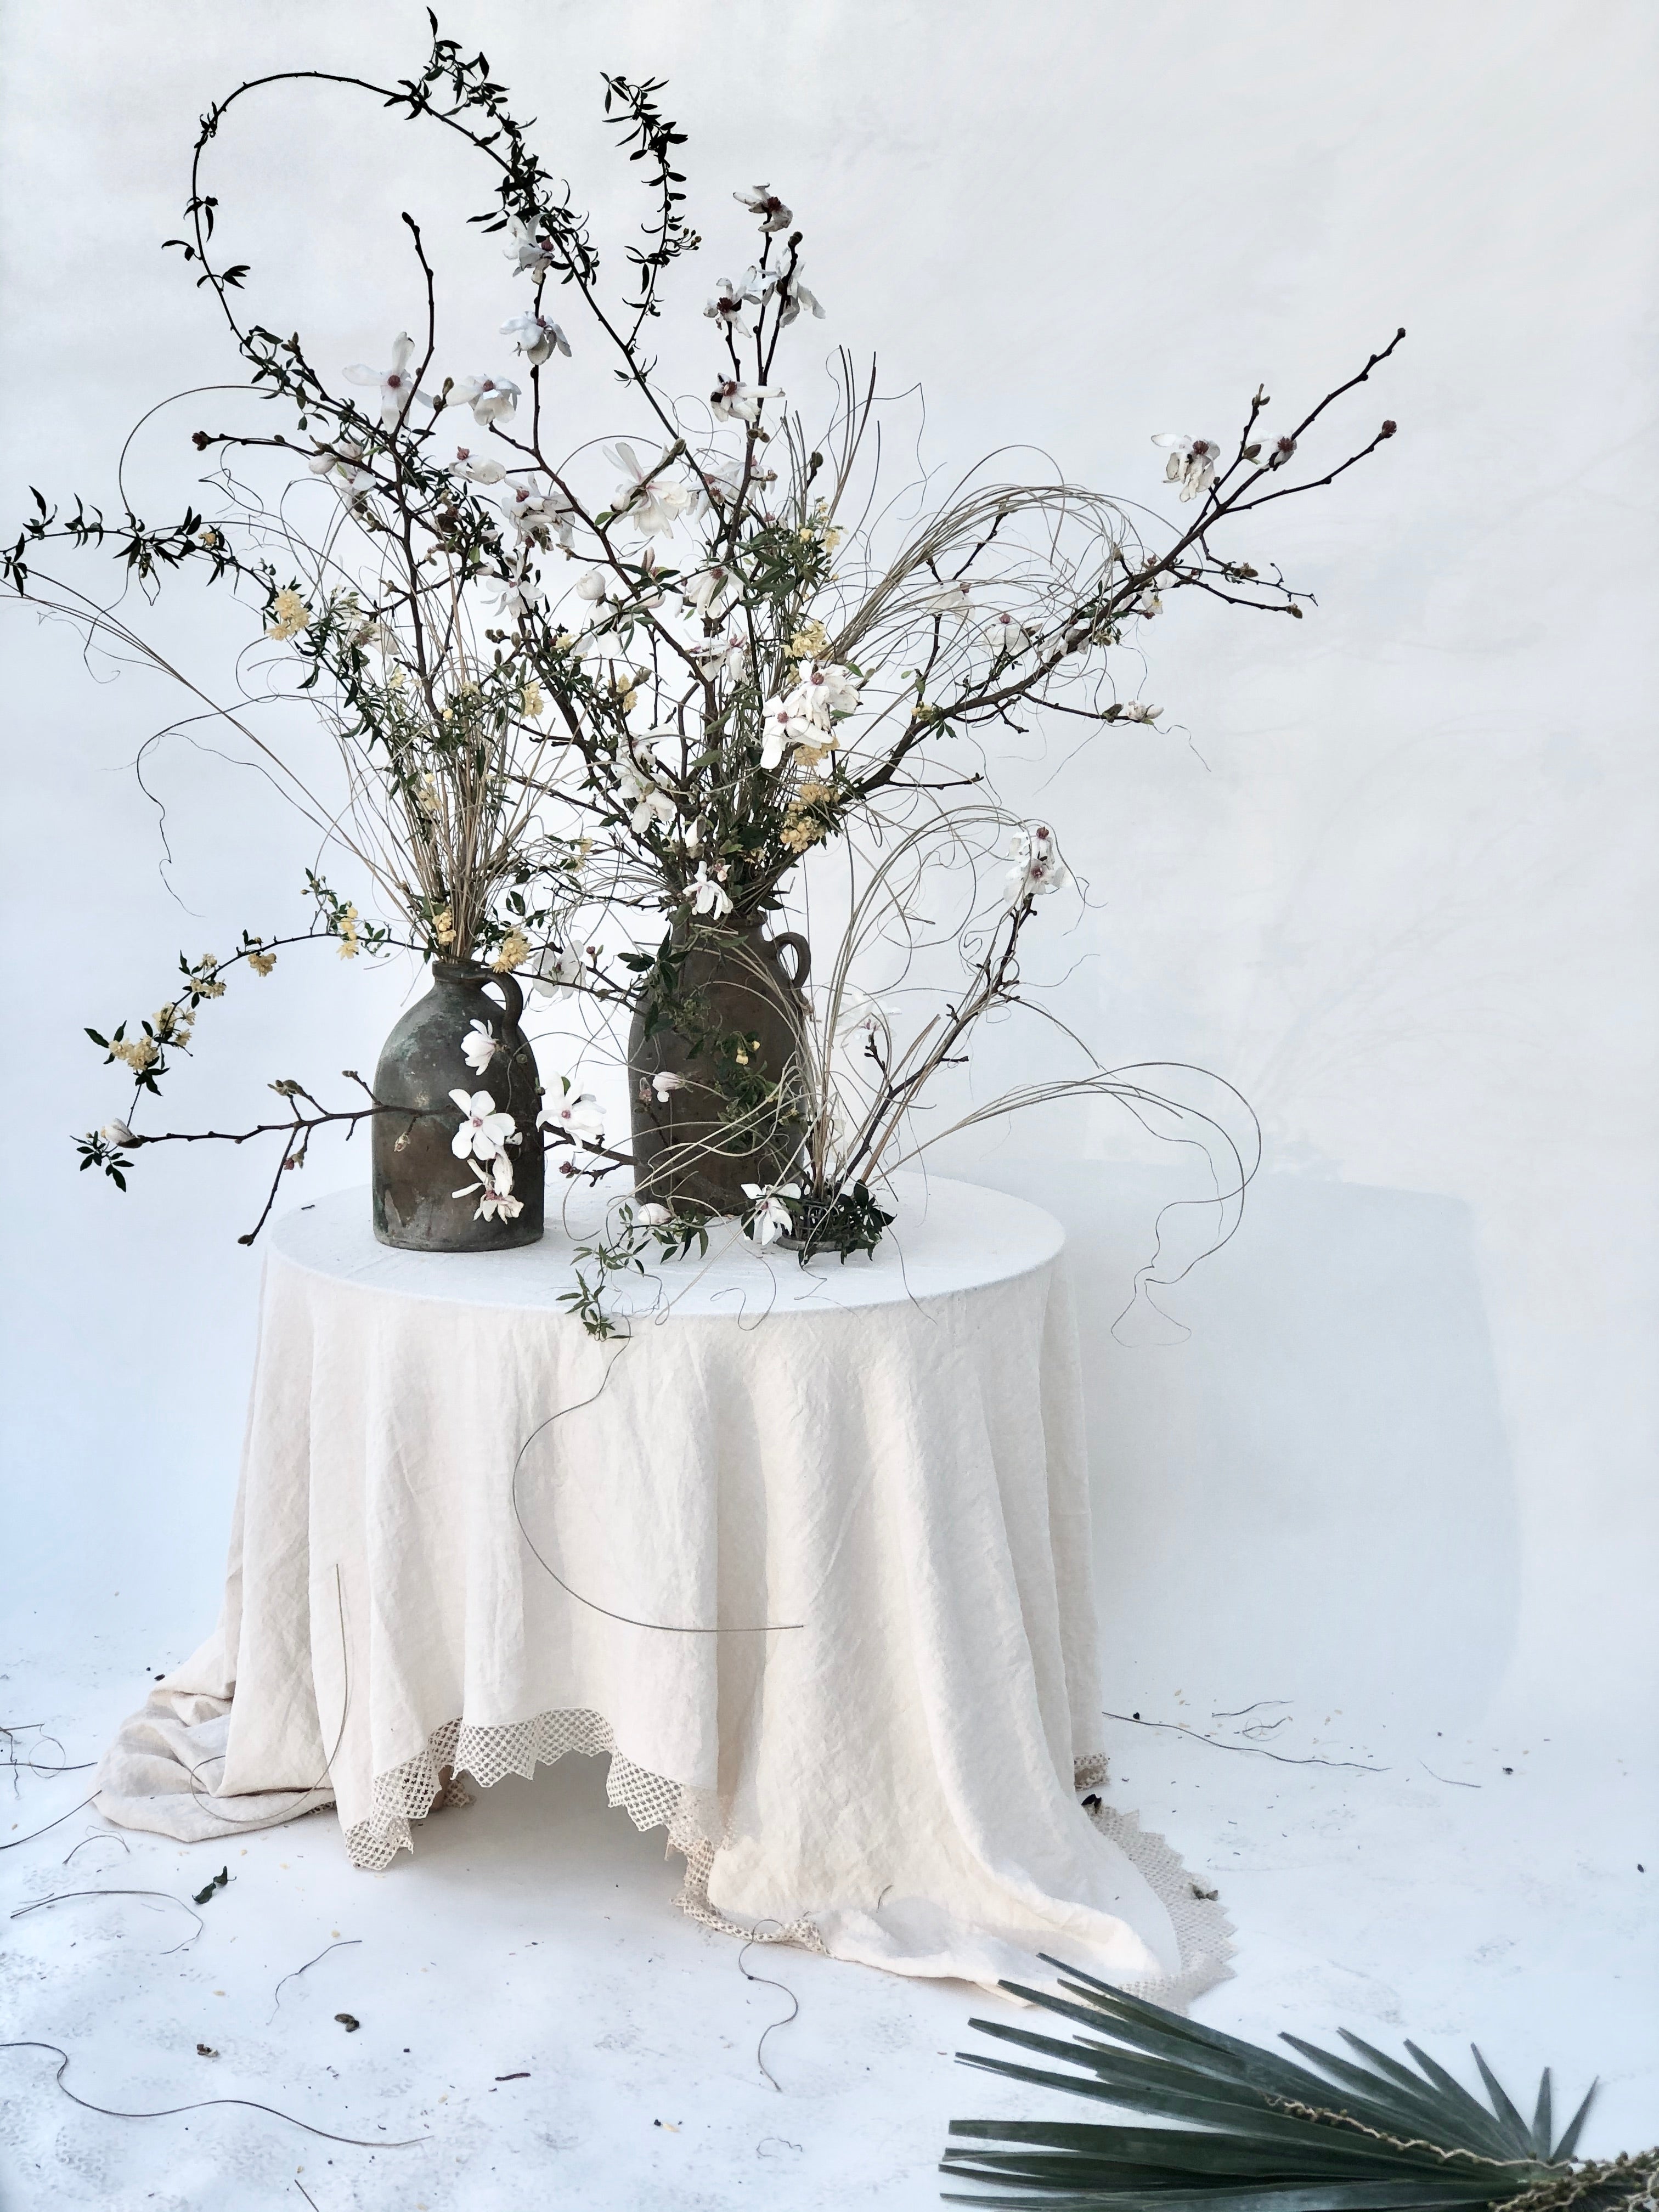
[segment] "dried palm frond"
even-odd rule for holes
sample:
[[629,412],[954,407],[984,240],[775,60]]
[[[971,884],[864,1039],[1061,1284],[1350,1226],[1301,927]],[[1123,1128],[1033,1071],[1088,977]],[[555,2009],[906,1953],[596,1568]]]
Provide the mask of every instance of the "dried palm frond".
[[988,2185],[999,2194],[948,2196],[946,2201],[1032,2212],[1410,2212],[1488,2207],[1495,2212],[1653,2212],[1659,2192],[1659,2150],[1601,2163],[1573,2158],[1595,2085],[1559,2138],[1553,2135],[1551,2074],[1543,2072],[1533,2119],[1528,2123],[1475,2049],[1489,2107],[1413,2043],[1406,2044],[1417,2071],[1341,2030],[1352,2057],[1325,2051],[1292,2034],[1282,2038],[1322,2072],[1188,2020],[1048,1959],[1060,1970],[1065,1996],[1006,1982],[1010,1992],[1094,2032],[1068,2041],[982,2019],[969,2024],[1001,2040],[1082,2070],[1078,2076],[967,2052],[958,2057],[987,2070],[1147,2114],[1170,2124],[1144,2128],[1038,2121],[959,2120],[951,2135],[1013,2148],[949,2148],[942,2168],[950,2178]]

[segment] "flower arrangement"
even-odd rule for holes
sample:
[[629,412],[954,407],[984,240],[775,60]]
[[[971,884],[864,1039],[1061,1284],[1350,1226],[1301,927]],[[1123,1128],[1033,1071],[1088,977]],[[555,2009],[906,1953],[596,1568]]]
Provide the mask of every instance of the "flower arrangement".
[[[533,1118],[503,1113],[490,1063],[514,1024],[473,1012],[443,1095],[390,1097],[380,1079],[342,1108],[284,1081],[281,1118],[231,1135],[281,1139],[266,1209],[321,1126],[428,1123],[473,1176],[454,1200],[485,1231],[517,1216],[512,1147],[540,1146],[585,1181],[635,1173],[572,1302],[602,1330],[604,1280],[651,1244],[687,1249],[716,1212],[738,1213],[757,1241],[847,1253],[872,1249],[887,1224],[884,1179],[915,1149],[915,1106],[989,1012],[1021,1000],[1021,954],[1042,902],[1069,883],[1052,823],[1015,818],[995,799],[991,747],[1038,720],[1156,724],[1163,710],[1118,689],[1125,652],[1178,589],[1300,621],[1309,595],[1231,549],[1245,516],[1334,482],[1395,434],[1391,420],[1326,465],[1304,459],[1330,410],[1391,356],[1403,331],[1274,438],[1258,390],[1234,441],[1155,433],[1179,515],[1159,523],[1065,481],[999,481],[983,466],[901,526],[881,472],[875,376],[840,348],[828,418],[812,424],[788,397],[805,341],[828,312],[808,283],[795,213],[768,184],[734,193],[751,236],[747,266],[706,288],[707,391],[677,397],[647,348],[682,261],[702,245],[687,218],[683,133],[659,105],[661,82],[606,76],[604,105],[650,210],[614,285],[587,223],[544,167],[482,54],[468,58],[434,21],[424,67],[400,82],[298,70],[240,85],[202,120],[183,236],[169,240],[221,313],[263,418],[254,428],[193,432],[210,473],[174,525],[36,499],[0,569],[16,597],[75,621],[90,640],[163,664],[132,620],[41,570],[52,544],[112,550],[141,597],[187,568],[240,598],[262,633],[234,708],[185,679],[318,831],[366,909],[311,872],[309,928],[182,963],[179,989],[153,1018],[88,1034],[133,1080],[125,1115],[78,1140],[82,1162],[123,1188],[138,1150],[220,1133],[137,1127],[236,968],[264,977],[289,945],[330,940],[345,959],[411,953],[434,970],[517,978],[580,1013],[596,1053],[629,1018],[632,1139],[607,1128],[576,1071]],[[249,267],[222,256],[208,167],[240,102],[303,76],[464,140],[491,177],[491,202],[468,219],[504,248],[503,316],[489,347],[441,338],[434,272],[419,225],[403,216],[427,305],[422,327],[335,375],[245,311]],[[957,966],[932,1018],[905,1030],[892,988],[860,992],[859,975],[908,951],[941,883],[958,899]],[[635,421],[625,435],[564,448],[552,395],[565,363],[586,344],[607,354]],[[306,699],[333,739],[338,781],[323,787],[257,718],[262,701]],[[1111,1071],[1086,1054],[1082,1073],[975,1108],[969,1121],[1079,1088],[1176,1109],[1134,1071]],[[808,989],[808,941],[787,972],[766,930],[813,900],[840,921],[838,948]]]

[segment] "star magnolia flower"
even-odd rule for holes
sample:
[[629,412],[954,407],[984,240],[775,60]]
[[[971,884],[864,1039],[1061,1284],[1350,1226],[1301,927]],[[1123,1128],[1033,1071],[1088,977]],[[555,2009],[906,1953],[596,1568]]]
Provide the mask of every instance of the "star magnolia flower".
[[970,611],[969,602],[972,586],[970,580],[956,579],[943,586],[924,602],[924,611],[931,615],[955,617],[959,619],[964,618]]
[[592,1094],[567,1095],[560,1104],[542,1115],[542,1126],[568,1136],[577,1143],[602,1140],[604,1132],[604,1116]]
[[523,1209],[523,1202],[512,1196],[513,1164],[504,1153],[486,1164],[475,1161],[471,1164],[476,1182],[451,1195],[459,1199],[477,1196],[479,1202],[473,1218],[514,1218]]
[[[649,1089],[654,1092],[656,1102],[659,1104],[665,1103],[672,1092],[684,1086],[686,1079],[684,1075],[670,1071],[657,1071],[649,1079]],[[642,1079],[642,1089],[646,1086]]]
[[750,1235],[763,1247],[793,1231],[793,1217],[784,1201],[799,1200],[800,1187],[793,1183],[769,1187],[747,1182],[742,1186],[744,1194],[755,1205],[748,1226]]
[[741,679],[748,666],[749,641],[735,628],[725,636],[710,639],[692,648],[692,655],[702,673],[712,680],[723,672],[730,682]]
[[749,335],[751,328],[744,313],[747,306],[759,304],[762,297],[755,270],[751,269],[738,285],[725,278],[720,279],[714,296],[708,301],[704,311],[705,317],[714,321],[722,336]]
[[463,1055],[474,1073],[480,1075],[485,1073],[491,1060],[500,1048],[488,1023],[480,1019],[471,1021],[469,1033],[462,1041]]
[[138,1140],[126,1122],[117,1120],[102,1126],[99,1132],[100,1136],[106,1143],[117,1147],[134,1146]]
[[1052,830],[1043,824],[1017,830],[1009,850],[1015,864],[1006,880],[1010,908],[1018,906],[1027,896],[1045,896],[1063,886],[1069,879],[1069,872],[1055,851]]
[[373,482],[372,471],[362,466],[362,448],[353,441],[343,441],[337,447],[319,451],[309,460],[308,466],[313,474],[331,477],[349,491],[356,491]]
[[859,685],[844,667],[815,662],[799,665],[797,685],[787,695],[784,704],[796,714],[808,720],[817,729],[828,730],[833,715],[849,714],[859,705]]
[[[737,498],[742,487],[744,465],[740,458],[716,454],[702,462],[702,485],[717,505],[729,504]],[[758,483],[773,480],[775,472],[756,470],[750,479]]]
[[414,379],[409,374],[408,365],[414,349],[414,339],[405,331],[394,340],[392,367],[380,371],[359,363],[347,368],[344,373],[349,380],[362,386],[379,386],[380,390],[380,418],[384,427],[394,427],[404,416],[415,394]]
[[453,477],[470,482],[494,484],[501,483],[506,475],[503,463],[489,457],[475,453],[468,447],[458,447],[455,462],[449,465],[446,473]]
[[505,249],[507,258],[515,262],[519,270],[541,277],[560,264],[559,249],[550,235],[537,231],[517,216],[508,222],[509,242]]
[[728,572],[722,567],[714,567],[702,571],[681,583],[678,588],[683,599],[701,615],[707,617],[714,603],[724,592],[729,581]]
[[1184,503],[1202,494],[1214,477],[1220,449],[1215,441],[1201,438],[1192,438],[1182,434],[1155,434],[1152,441],[1158,447],[1168,450],[1170,456],[1166,469],[1166,481],[1180,483],[1180,499]]
[[485,428],[503,418],[510,418],[516,410],[521,388],[511,380],[503,377],[476,376],[461,380],[452,387],[449,398],[453,404],[471,405],[476,422]]
[[706,860],[700,864],[696,876],[687,887],[688,896],[694,912],[719,921],[732,911],[732,902],[716,877],[711,876]]
[[805,309],[821,320],[826,313],[823,307],[802,280],[802,273],[798,264],[793,274],[778,273],[774,288],[780,304],[779,327],[788,327]]
[[544,946],[527,971],[536,994],[556,999],[570,995],[584,974],[580,957],[574,950],[555,940]]
[[470,1094],[458,1087],[448,1095],[461,1114],[462,1119],[451,1146],[456,1158],[492,1160],[498,1157],[516,1126],[512,1113],[496,1110],[492,1095],[484,1090]]
[[1133,702],[1125,706],[1117,718],[1121,720],[1151,725],[1164,711],[1160,707],[1139,702]]
[[787,697],[775,697],[766,702],[762,718],[763,738],[762,767],[769,772],[777,769],[799,744],[812,742],[818,732],[809,714],[797,708],[793,692]]
[[616,503],[618,512],[624,512],[641,536],[669,535],[679,516],[692,504],[692,493],[682,484],[656,477],[653,470],[642,465],[628,443],[620,441],[613,447],[605,448],[607,459],[627,472],[628,480],[617,488]]
[[521,538],[547,547],[556,535],[561,544],[569,546],[574,526],[574,513],[565,495],[556,487],[544,485],[533,477],[527,484],[507,483],[501,496],[501,510]]
[[761,218],[761,229],[766,233],[776,233],[787,230],[793,220],[793,212],[765,184],[756,185],[750,192],[735,191],[732,198]]
[[649,1201],[635,1208],[634,1219],[638,1225],[651,1227],[665,1225],[673,1219],[670,1208],[660,1202]]
[[716,418],[723,420],[739,420],[751,425],[758,421],[764,401],[772,396],[781,396],[777,387],[753,386],[727,378],[720,383],[710,395],[710,407]]
[[480,578],[480,587],[486,598],[493,601],[501,618],[516,620],[532,611],[539,604],[539,592],[535,580],[530,576],[523,555],[507,575]]
[[544,364],[556,351],[568,358],[572,349],[560,325],[531,312],[507,320],[500,326],[501,334],[515,337],[518,350],[533,365]]
[[985,626],[985,638],[994,653],[1013,655],[1024,652],[1030,641],[1030,631],[1013,615],[1004,612],[993,616]]
[[629,827],[635,835],[642,834],[653,825],[671,830],[678,819],[678,805],[666,791],[631,763],[623,763],[619,772],[625,793],[633,802]]

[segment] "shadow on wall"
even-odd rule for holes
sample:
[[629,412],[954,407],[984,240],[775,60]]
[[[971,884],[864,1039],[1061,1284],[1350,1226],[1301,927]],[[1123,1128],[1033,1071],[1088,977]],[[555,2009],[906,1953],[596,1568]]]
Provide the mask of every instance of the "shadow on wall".
[[1096,1517],[1097,1575],[1108,1706],[1163,1708],[1178,1689],[1224,1705],[1280,1697],[1347,1717],[1443,1728],[1480,1714],[1502,1677],[1514,1637],[1518,1601],[1519,1520],[1467,1207],[1449,1198],[1264,1173],[1256,1179],[1239,1236],[1158,1301],[1193,1333],[1184,1343],[1127,1345],[1111,1333],[1152,1245],[1152,1221],[1171,1186],[1142,1170],[1097,1162],[983,1163],[965,1172],[1046,1206],[1066,1223],[1079,1315]]

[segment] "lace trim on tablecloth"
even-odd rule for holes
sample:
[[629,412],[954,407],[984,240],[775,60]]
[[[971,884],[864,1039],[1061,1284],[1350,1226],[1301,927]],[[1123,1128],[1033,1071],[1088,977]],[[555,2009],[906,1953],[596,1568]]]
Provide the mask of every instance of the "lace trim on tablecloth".
[[[791,1944],[828,1955],[827,1947],[814,1921],[805,1916],[760,1935],[724,1916],[710,1901],[708,1884],[726,1829],[717,1791],[678,1784],[641,1767],[618,1750],[609,1723],[598,1711],[550,1711],[526,1722],[486,1728],[452,1720],[435,1731],[421,1754],[375,1779],[370,1817],[346,1831],[347,1852],[354,1867],[382,1871],[413,1844],[411,1824],[447,1806],[469,1804],[471,1796],[457,1778],[462,1772],[488,1788],[510,1773],[526,1778],[570,1753],[611,1755],[606,1794],[611,1805],[625,1810],[639,1831],[665,1827],[668,1847],[684,1856],[687,1869],[676,1903],[689,1917],[714,1931],[769,1943]],[[1231,1977],[1232,1926],[1214,1894],[1195,1880],[1163,1837],[1141,1830],[1137,1814],[1119,1812],[1097,1801],[1086,1808],[1096,1828],[1121,1850],[1166,1908],[1176,1936],[1180,1963],[1176,1974],[1123,1985],[1154,2002],[1180,2011],[1203,1991]],[[1098,1791],[1109,1779],[1106,1755],[1092,1753],[1073,1762],[1077,1791]]]

